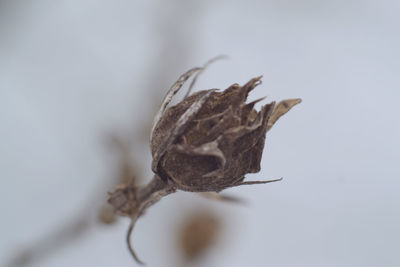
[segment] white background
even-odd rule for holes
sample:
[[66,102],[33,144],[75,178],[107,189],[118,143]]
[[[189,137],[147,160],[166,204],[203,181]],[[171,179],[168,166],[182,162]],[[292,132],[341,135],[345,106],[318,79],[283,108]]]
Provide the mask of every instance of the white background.
[[[231,189],[226,192],[247,199],[247,207],[206,201],[186,192],[169,196],[156,205],[138,222],[133,238],[139,255],[151,266],[177,266],[179,259],[174,237],[177,227],[185,214],[199,206],[211,208],[223,217],[224,224],[223,239],[196,266],[306,266],[400,266],[399,146],[400,127],[398,113],[400,75],[399,1],[360,1],[273,0],[267,1],[99,1],[87,1],[0,1],[0,265],[4,264],[23,247],[35,245],[35,241],[82,212],[94,212],[85,203],[97,194],[102,202],[116,168],[116,154],[105,145],[106,136],[114,132],[131,142],[132,155],[142,168],[143,182],[150,178],[150,155],[147,143],[148,126],[163,94],[182,72],[220,54],[230,55],[230,60],[217,62],[206,71],[197,84],[197,89],[224,88],[235,82],[242,84],[251,78],[263,74],[263,84],[252,93],[252,99],[268,95],[267,101],[301,97],[303,102],[279,121],[269,134],[262,162],[262,171],[247,179],[285,178],[280,183]],[[30,266],[135,266],[124,240],[128,220],[120,220],[115,226],[93,226],[79,238]]]

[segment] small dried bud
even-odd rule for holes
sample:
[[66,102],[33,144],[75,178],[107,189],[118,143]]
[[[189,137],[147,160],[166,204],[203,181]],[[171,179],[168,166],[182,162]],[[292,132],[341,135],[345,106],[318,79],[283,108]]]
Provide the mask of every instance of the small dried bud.
[[117,213],[124,216],[128,216],[135,213],[137,211],[138,207],[137,192],[137,188],[136,186],[132,186],[129,184],[126,185],[125,184],[118,186],[115,191],[110,196],[108,200],[108,203],[112,205],[116,213]]
[[131,217],[132,221],[128,231],[127,238],[129,248],[136,261],[142,263],[136,255],[130,243],[130,236],[137,218],[141,216],[146,209],[163,197],[178,190],[197,192],[218,192],[226,188],[248,184],[267,183],[281,180],[254,181],[244,182],[244,178],[247,173],[254,173],[260,171],[260,163],[265,141],[266,133],[280,117],[301,101],[300,99],[285,100],[275,105],[275,101],[263,106],[259,112],[254,109],[255,104],[263,99],[246,103],[249,92],[261,83],[261,77],[254,78],[242,86],[234,84],[220,93],[216,89],[200,91],[186,98],[175,106],[167,108],[172,98],[192,74],[201,72],[205,68],[193,68],[181,76],[168,92],[155,119],[152,130],[150,144],[153,158],[152,169],[155,175],[149,184],[139,187],[132,185],[123,185],[110,195],[109,202],[119,214]]

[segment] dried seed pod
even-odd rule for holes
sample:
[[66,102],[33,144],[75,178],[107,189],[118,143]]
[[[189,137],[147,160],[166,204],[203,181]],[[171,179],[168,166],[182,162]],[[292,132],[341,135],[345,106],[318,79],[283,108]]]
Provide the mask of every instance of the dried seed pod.
[[260,164],[268,122],[275,106],[275,102],[263,106],[259,112],[254,109],[254,105],[258,100],[246,104],[247,95],[260,83],[261,76],[252,79],[242,87],[235,83],[223,92],[218,92],[214,90],[202,91],[191,96],[175,106],[168,109],[155,127],[151,144],[153,159],[152,169],[161,179],[170,180],[175,184],[177,189],[188,191],[201,192],[220,191],[226,188],[239,185],[243,182],[245,174],[259,172]]
[[262,107],[259,112],[254,109],[255,104],[264,99],[259,99],[250,103],[246,103],[249,92],[261,83],[261,76],[252,79],[243,86],[234,84],[220,93],[216,89],[200,91],[186,98],[175,106],[168,108],[169,103],[185,82],[196,72],[203,71],[204,68],[194,68],[183,74],[171,88],[166,95],[160,109],[155,118],[150,139],[151,152],[153,157],[152,168],[155,175],[151,182],[145,186],[123,185],[110,195],[109,202],[120,215],[129,216],[132,221],[127,234],[128,247],[136,260],[141,263],[131,245],[129,239],[137,218],[141,216],[146,209],[163,197],[178,190],[197,192],[218,192],[227,188],[242,185],[274,182],[282,179],[244,182],[244,178],[247,173],[254,173],[260,171],[260,163],[265,141],[266,133],[280,117],[301,101],[300,99],[284,100],[277,105],[273,102]]

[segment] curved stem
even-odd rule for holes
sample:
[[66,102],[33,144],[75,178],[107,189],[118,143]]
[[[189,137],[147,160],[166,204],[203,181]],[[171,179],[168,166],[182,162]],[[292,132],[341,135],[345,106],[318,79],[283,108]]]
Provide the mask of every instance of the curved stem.
[[163,197],[176,191],[176,188],[169,183],[164,181],[159,177],[156,174],[151,181],[146,185],[138,189],[136,198],[137,204],[136,202],[137,208],[134,214],[131,215],[131,222],[128,229],[126,237],[128,248],[133,257],[138,263],[143,265],[145,264],[137,255],[135,251],[131,242],[131,238],[134,226],[137,220],[144,212],[148,208],[157,202]]
[[131,254],[136,261],[137,262],[142,265],[145,265],[145,263],[141,260],[140,259],[137,255],[132,245],[130,240],[131,238],[132,232],[136,222],[137,218],[132,218],[127,232],[126,239],[128,247],[129,250]]

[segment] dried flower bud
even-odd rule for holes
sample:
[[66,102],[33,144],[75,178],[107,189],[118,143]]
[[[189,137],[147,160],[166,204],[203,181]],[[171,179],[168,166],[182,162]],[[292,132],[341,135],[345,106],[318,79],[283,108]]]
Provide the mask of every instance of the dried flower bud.
[[145,186],[123,185],[110,195],[109,202],[119,214],[131,217],[132,221],[128,231],[127,239],[129,248],[135,259],[141,263],[130,244],[129,238],[137,218],[141,216],[146,209],[163,197],[178,190],[197,192],[218,192],[226,188],[248,184],[267,183],[281,180],[254,181],[244,182],[244,178],[247,173],[254,173],[260,171],[260,163],[265,141],[266,133],[280,117],[301,101],[300,99],[285,100],[275,105],[275,101],[263,106],[259,112],[254,109],[254,105],[262,99],[246,103],[249,92],[261,83],[261,77],[254,78],[242,86],[234,84],[220,93],[216,89],[200,91],[186,98],[175,106],[168,108],[168,104],[187,79],[196,72],[201,72],[205,68],[193,68],[181,76],[168,92],[155,119],[152,130],[150,144],[153,158],[152,169],[155,175],[151,182]]
[[[268,122],[274,108],[275,102],[263,106],[258,113],[253,107],[260,99],[246,104],[246,100],[250,91],[260,84],[261,76],[252,79],[242,87],[235,83],[223,92],[216,92],[215,90],[201,91],[189,97],[175,106],[168,109],[155,128],[151,145],[153,157],[153,171],[163,179],[173,181],[177,188],[181,190],[198,192],[219,191],[229,187],[235,186],[243,182],[245,174],[259,172],[260,164]],[[177,122],[187,113],[191,111],[196,104],[200,104],[199,109],[184,121],[180,133],[174,136],[167,148],[163,149],[163,144],[168,140],[176,128]]]

